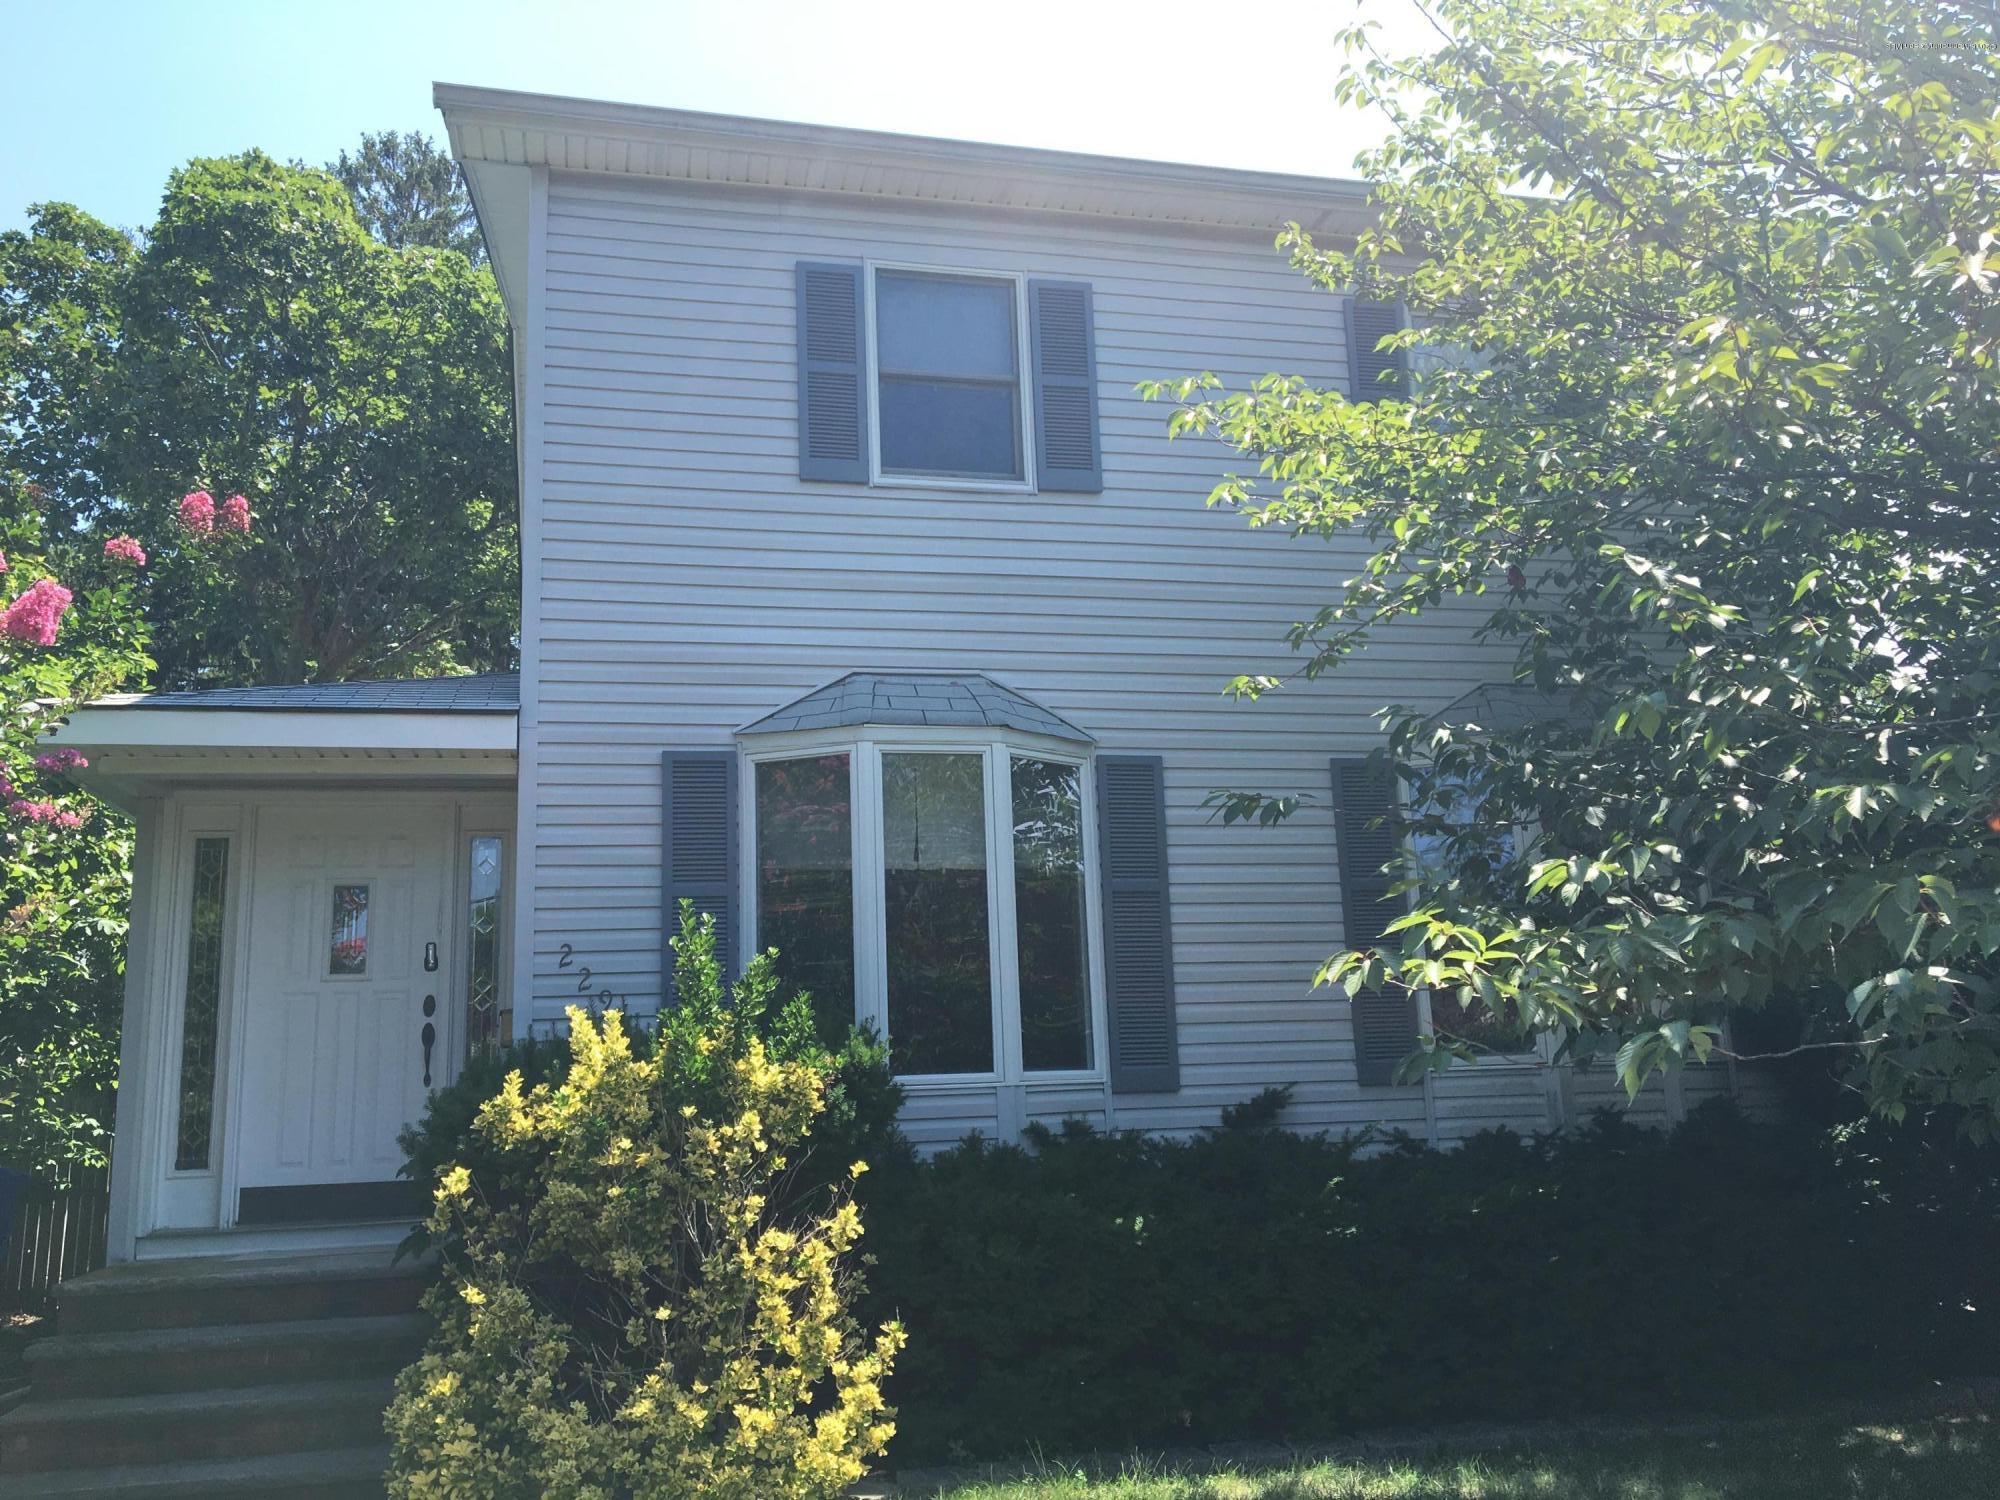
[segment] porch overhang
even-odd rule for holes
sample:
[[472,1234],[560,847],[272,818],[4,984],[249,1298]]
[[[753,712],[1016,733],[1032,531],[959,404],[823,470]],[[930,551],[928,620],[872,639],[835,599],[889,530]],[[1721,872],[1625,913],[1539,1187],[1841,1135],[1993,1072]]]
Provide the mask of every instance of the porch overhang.
[[517,772],[517,711],[503,692],[440,691],[446,681],[384,684],[375,692],[310,687],[106,697],[73,711],[64,725],[40,741],[45,750],[77,750],[89,763],[71,772],[71,779],[112,804],[127,808],[171,785],[265,784],[284,781],[441,781],[511,785]]

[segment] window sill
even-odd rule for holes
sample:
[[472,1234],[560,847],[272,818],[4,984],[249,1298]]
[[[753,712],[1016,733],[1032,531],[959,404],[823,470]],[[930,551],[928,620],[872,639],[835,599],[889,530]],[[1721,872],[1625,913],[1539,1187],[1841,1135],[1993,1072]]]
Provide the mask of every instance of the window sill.
[[1039,493],[1033,484],[1019,480],[984,480],[961,478],[902,475],[877,475],[870,482],[872,487],[904,489],[935,490],[1018,495]]
[[899,1077],[894,1081],[908,1093],[919,1095],[950,1095],[983,1092],[1005,1087],[1021,1086],[1032,1092],[1052,1092],[1104,1086],[1106,1079],[1102,1072],[1058,1074],[1034,1074],[1011,1080],[992,1075],[964,1077],[952,1075],[924,1075]]
[[1552,1066],[1550,1060],[1537,1053],[1480,1056],[1469,1062],[1462,1059],[1455,1060],[1453,1066],[1448,1072],[1490,1070],[1542,1069]]

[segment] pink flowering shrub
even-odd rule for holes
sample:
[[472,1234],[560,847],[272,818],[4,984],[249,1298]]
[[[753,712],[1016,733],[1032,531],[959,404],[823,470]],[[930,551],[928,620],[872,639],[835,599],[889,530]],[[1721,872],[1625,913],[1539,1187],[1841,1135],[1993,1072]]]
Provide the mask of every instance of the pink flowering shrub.
[[22,502],[20,486],[0,475],[0,540],[12,568],[0,589],[0,1021],[0,1158],[40,1172],[65,1163],[101,1164],[109,1144],[105,1100],[116,1077],[122,990],[119,956],[126,939],[130,841],[117,814],[100,817],[71,774],[85,775],[86,757],[74,748],[45,742],[79,704],[118,690],[143,686],[153,670],[143,599],[154,535],[85,537],[63,513],[39,513]]
[[203,536],[214,532],[216,521],[216,507],[212,496],[206,490],[197,490],[184,495],[179,504],[179,523],[183,531],[192,536]]
[[0,633],[44,647],[55,645],[63,615],[70,606],[73,596],[70,590],[48,577],[36,581],[0,614]]
[[88,818],[86,813],[61,807],[52,801],[22,799],[18,798],[8,804],[7,811],[12,815],[30,823],[72,829],[80,828]]
[[246,496],[234,493],[218,507],[211,494],[203,489],[184,495],[179,504],[178,518],[181,531],[190,538],[198,540],[220,533],[248,534],[251,522],[250,506]]
[[0,553],[0,573],[5,573],[8,569],[8,565],[4,553]]

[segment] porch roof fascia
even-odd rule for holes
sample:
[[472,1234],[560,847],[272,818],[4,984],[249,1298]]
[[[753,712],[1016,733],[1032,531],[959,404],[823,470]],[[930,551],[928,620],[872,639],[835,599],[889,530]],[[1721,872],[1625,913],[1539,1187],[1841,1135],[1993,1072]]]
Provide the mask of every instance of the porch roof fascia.
[[517,714],[513,712],[367,711],[148,707],[135,704],[100,703],[77,708],[60,728],[40,739],[41,749],[77,749],[91,764],[71,774],[75,782],[115,805],[129,807],[161,783],[225,777],[266,781],[279,778],[321,779],[337,776],[372,780],[448,776],[513,781],[517,766]]
[[41,741],[50,748],[174,750],[287,751],[303,750],[468,753],[515,752],[517,743],[517,714],[510,712],[306,711],[279,709],[162,708],[131,704],[92,704],[73,711],[65,725]]

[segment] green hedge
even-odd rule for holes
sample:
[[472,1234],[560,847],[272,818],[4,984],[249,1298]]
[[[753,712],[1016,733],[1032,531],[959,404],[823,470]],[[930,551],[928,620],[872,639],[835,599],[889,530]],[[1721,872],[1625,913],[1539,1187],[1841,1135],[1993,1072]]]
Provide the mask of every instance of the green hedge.
[[1871,1128],[1813,1132],[1758,1126],[1711,1107],[1669,1137],[1603,1117],[1590,1129],[1533,1141],[1495,1132],[1445,1154],[1398,1141],[1303,1138],[1266,1128],[1281,1101],[1271,1098],[1227,1128],[1186,1143],[1041,1131],[1026,1150],[970,1142],[928,1161],[871,1174],[865,1185],[874,1318],[901,1317],[911,1338],[889,1394],[901,1411],[892,1457],[904,1465],[970,1457],[1283,1436],[1301,1440],[1379,1424],[1549,1417],[1575,1413],[1761,1409],[1833,1394],[1893,1388],[1952,1373],[1999,1374],[2000,1240],[1994,1159],[1900,1133],[1886,1159]]

